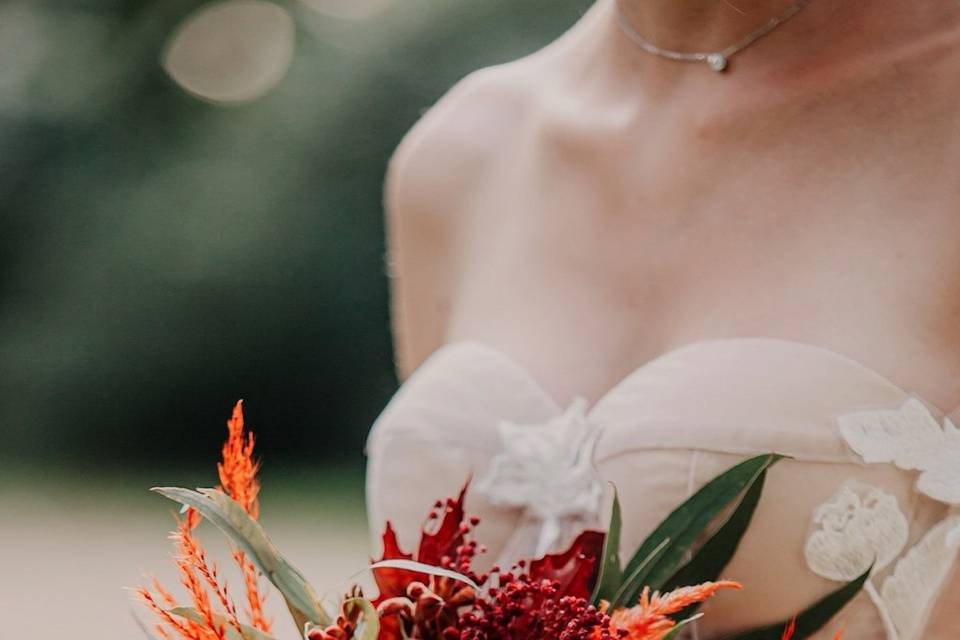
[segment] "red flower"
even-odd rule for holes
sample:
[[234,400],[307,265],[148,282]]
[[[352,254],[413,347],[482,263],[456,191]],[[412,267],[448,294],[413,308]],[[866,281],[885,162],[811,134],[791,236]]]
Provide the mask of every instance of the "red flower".
[[[412,638],[428,640],[458,637],[457,624],[461,609],[471,606],[477,597],[473,588],[456,579],[405,569],[380,567],[372,570],[380,593],[374,603],[380,614],[381,629],[379,636],[381,640]],[[381,560],[405,559],[458,572],[477,583],[483,582],[487,576],[477,576],[471,569],[472,557],[483,550],[475,541],[466,539],[479,520],[475,518],[466,519],[463,506],[466,490],[465,485],[457,497],[437,502],[428,517],[428,522],[437,523],[435,527],[424,527],[416,554],[405,553],[400,547],[391,524],[387,523],[383,537],[383,554]]]
[[[383,537],[383,554],[379,561],[398,559],[414,560],[423,564],[452,569],[474,578],[470,566],[473,557],[478,550],[476,543],[464,544],[466,536],[478,520],[474,519],[473,525],[465,521],[463,504],[467,487],[465,485],[456,499],[450,497],[444,502],[438,501],[428,517],[428,522],[440,521],[434,530],[428,532],[427,525],[423,528],[420,542],[416,555],[404,552],[400,547],[391,523],[387,521]],[[426,573],[394,568],[377,568],[372,571],[380,594],[373,604],[377,605],[390,598],[407,595],[408,588],[412,582],[428,583],[430,578]]]
[[599,566],[598,560],[601,556],[605,536],[603,532],[588,530],[578,536],[567,551],[557,554],[548,555],[530,562],[529,575],[532,580],[556,580],[559,584],[559,595],[586,598],[591,596],[597,577]]

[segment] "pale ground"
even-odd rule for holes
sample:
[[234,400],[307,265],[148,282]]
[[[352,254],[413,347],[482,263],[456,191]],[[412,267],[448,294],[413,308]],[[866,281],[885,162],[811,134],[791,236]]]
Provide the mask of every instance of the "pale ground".
[[[171,527],[171,503],[145,490],[151,484],[137,480],[107,483],[69,482],[41,478],[34,487],[8,481],[0,484],[0,639],[138,640],[144,637],[131,614],[140,611],[123,588],[143,584],[145,574],[157,575],[169,588],[178,584],[170,559],[170,544],[165,535]],[[321,593],[341,591],[343,582],[365,566],[370,549],[362,503],[362,477],[350,472],[349,478],[325,483],[321,479],[286,481],[263,495],[263,523],[274,542]],[[270,610],[276,623],[274,634],[279,640],[297,638],[278,593],[270,593]],[[204,523],[200,536],[225,570],[231,563],[218,531]],[[225,571],[230,585],[240,586],[235,577]],[[179,484],[174,477],[165,484]]]

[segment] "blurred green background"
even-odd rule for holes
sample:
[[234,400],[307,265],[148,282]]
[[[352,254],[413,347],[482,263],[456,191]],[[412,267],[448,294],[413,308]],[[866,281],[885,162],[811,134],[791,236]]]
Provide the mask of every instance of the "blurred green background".
[[[513,59],[537,49],[573,24],[591,0],[8,0],[0,4],[0,544],[2,637],[137,638],[122,585],[138,584],[145,570],[175,582],[167,567],[169,504],[145,491],[152,484],[210,485],[230,406],[242,396],[264,465],[264,520],[278,542],[318,585],[335,583],[361,566],[367,547],[362,500],[362,445],[370,425],[395,389],[388,319],[381,198],[386,161],[407,128],[457,80],[473,69]],[[64,603],[51,615],[49,593]]]

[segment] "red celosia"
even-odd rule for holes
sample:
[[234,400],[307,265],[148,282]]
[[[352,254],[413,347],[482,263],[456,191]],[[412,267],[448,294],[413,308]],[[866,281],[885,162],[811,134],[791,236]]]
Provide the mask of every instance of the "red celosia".
[[570,640],[612,640],[622,636],[612,625],[608,616],[589,603],[586,598],[562,594],[561,583],[555,580],[532,580],[526,573],[516,574],[509,572],[494,575],[496,586],[489,589],[486,599],[478,600],[475,607],[462,615],[460,620],[461,640],[539,640],[547,638]]

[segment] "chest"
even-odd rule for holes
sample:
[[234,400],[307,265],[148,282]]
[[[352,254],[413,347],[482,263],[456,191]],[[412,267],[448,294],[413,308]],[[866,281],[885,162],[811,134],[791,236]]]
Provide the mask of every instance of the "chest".
[[640,126],[642,113],[578,120],[560,112],[533,123],[464,204],[469,222],[462,235],[460,285],[453,304],[452,337],[482,338],[515,354],[562,396],[587,392],[598,395],[635,366],[675,346],[701,338],[753,335],[785,337],[820,344],[847,353],[930,393],[958,397],[960,381],[960,213],[960,167],[950,141],[942,135],[943,115],[921,121],[906,107],[867,114],[813,104],[791,113],[745,119],[709,113],[663,118]]

